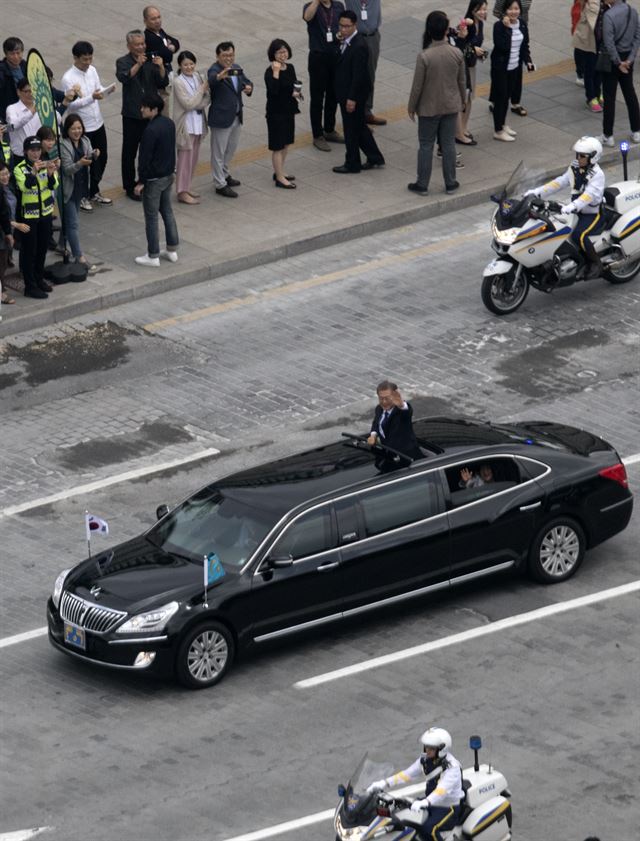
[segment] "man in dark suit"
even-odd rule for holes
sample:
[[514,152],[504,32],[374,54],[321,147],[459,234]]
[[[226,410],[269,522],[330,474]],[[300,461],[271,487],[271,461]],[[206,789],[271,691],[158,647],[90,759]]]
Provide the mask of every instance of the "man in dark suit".
[[[387,446],[414,459],[423,458],[412,425],[412,417],[413,411],[411,405],[403,399],[396,384],[384,379],[378,385],[376,390],[379,402],[375,409],[370,434],[367,440],[371,446],[379,443]],[[395,461],[393,454],[385,454],[376,464],[381,469],[385,470],[407,466],[408,462],[402,459]]]
[[160,11],[154,6],[146,6],[143,10],[143,18],[145,26],[144,33],[147,56],[152,59],[156,54],[162,58],[167,73],[171,73],[173,57],[178,53],[180,46],[178,39],[167,34],[162,27],[162,19]]
[[[335,81],[336,97],[341,109],[346,148],[346,157],[344,165],[332,168],[334,172],[342,174],[357,173],[364,169],[371,169],[384,166],[385,160],[376,143],[366,121],[365,105],[371,88],[371,81],[368,68],[369,52],[364,36],[357,33],[357,16],[348,10],[340,14],[339,23],[339,39]],[[365,153],[366,163],[361,164],[360,149]]]
[[209,68],[208,79],[211,95],[211,104],[208,114],[208,124],[211,129],[211,164],[216,194],[235,199],[239,194],[232,188],[240,185],[240,181],[233,178],[229,172],[229,165],[235,153],[243,120],[243,105],[242,94],[251,95],[253,91],[253,83],[245,76],[241,67],[235,63],[235,48],[233,42],[221,42],[216,48],[216,62]]

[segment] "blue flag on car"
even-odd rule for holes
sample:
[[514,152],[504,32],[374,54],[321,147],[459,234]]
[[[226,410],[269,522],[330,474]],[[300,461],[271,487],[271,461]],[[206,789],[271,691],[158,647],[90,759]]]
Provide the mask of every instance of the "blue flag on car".
[[205,588],[209,586],[216,581],[223,577],[225,573],[220,560],[216,553],[213,552],[204,557],[204,582]]

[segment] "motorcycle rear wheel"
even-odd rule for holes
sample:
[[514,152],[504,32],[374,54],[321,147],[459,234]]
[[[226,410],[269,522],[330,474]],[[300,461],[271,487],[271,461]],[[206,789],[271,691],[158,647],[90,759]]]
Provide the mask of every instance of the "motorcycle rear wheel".
[[515,266],[505,274],[487,276],[483,278],[481,293],[482,300],[486,308],[498,316],[506,315],[515,312],[522,304],[526,298],[529,290],[529,281],[522,270],[519,277],[514,283]]
[[603,272],[602,276],[609,282],[613,284],[622,284],[631,281],[637,274],[640,269],[640,260],[638,260],[629,265],[626,269],[619,271],[609,269]]

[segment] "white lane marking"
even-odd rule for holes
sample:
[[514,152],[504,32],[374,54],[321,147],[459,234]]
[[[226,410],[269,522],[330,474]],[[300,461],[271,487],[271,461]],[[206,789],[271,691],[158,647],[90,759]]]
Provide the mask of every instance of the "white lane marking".
[[[327,810],[279,824],[266,828],[230,838],[224,840],[226,841],[259,841],[292,831],[334,818],[335,808]],[[425,783],[424,782],[399,789],[394,789],[394,793],[400,796],[411,796],[420,792],[424,792]]]
[[0,841],[27,841],[42,832],[48,831],[52,829],[52,827],[44,826],[46,827],[40,827],[4,833],[0,833]]
[[[22,633],[6,638],[0,639],[0,649],[7,647],[45,635],[49,629],[45,626],[26,632]],[[0,833],[0,841],[2,841],[3,837]]]
[[375,658],[296,682],[293,686],[298,689],[306,689],[410,658],[511,628],[527,623],[624,595],[640,590],[640,579],[626,584],[567,601],[547,606],[521,614],[516,615],[453,635]]
[[625,466],[629,466],[636,463],[640,462],[640,453],[639,453],[626,457],[621,460]]
[[50,504],[83,494],[87,494],[110,486],[177,467],[221,453],[217,448],[209,448],[192,454],[184,458],[136,469],[120,474],[68,489],[52,495],[14,506],[10,506],[0,510],[0,518],[18,514],[45,505]]

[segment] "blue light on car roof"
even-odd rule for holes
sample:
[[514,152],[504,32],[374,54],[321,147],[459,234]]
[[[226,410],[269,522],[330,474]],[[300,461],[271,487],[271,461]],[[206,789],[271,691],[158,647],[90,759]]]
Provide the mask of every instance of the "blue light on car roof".
[[533,445],[534,443],[534,441],[532,439],[528,438],[526,439],[525,439],[524,443],[528,445]]

